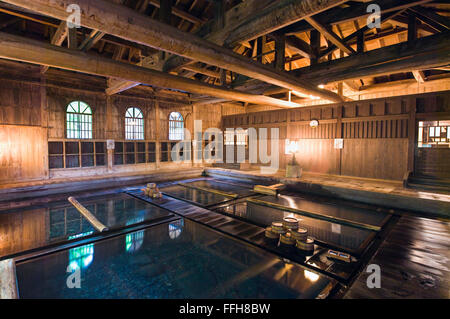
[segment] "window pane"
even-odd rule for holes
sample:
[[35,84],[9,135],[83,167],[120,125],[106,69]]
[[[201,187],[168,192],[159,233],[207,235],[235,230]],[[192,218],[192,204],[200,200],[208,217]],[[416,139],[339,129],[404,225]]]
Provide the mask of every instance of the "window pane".
[[125,138],[128,140],[144,140],[144,122],[143,115],[142,111],[138,108],[133,107],[126,110],[125,121]]
[[69,104],[67,108],[66,126],[67,130],[67,138],[80,139],[92,139],[92,110],[85,102],[76,101]]
[[169,117],[169,140],[183,140],[184,138],[184,120],[182,116],[179,112],[172,112]]

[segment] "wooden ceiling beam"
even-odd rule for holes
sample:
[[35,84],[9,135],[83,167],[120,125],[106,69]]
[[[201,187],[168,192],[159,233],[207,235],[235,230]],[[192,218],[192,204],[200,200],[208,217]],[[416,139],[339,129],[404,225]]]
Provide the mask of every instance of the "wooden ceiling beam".
[[373,76],[383,75],[392,73],[409,72],[416,70],[430,69],[449,65],[450,61],[450,52],[448,48],[450,45],[450,31],[448,32],[418,39],[410,43],[406,42],[386,47],[339,59],[292,71],[297,76],[316,85],[343,81],[351,79],[358,79]]
[[261,12],[259,12],[250,19],[231,32],[225,40],[225,46],[232,47],[238,43],[244,41],[252,40],[275,31],[306,18],[342,4],[348,0],[324,0],[320,1],[314,0],[281,0],[283,1],[278,1]]
[[183,67],[183,69],[197,73],[203,74],[208,76],[211,77],[219,79],[221,75],[219,71],[210,70],[206,68],[199,67],[198,65],[193,64],[191,65],[190,65]]
[[0,33],[0,58],[47,66],[99,76],[118,78],[158,87],[200,94],[206,94],[211,96],[239,101],[290,108],[299,106],[297,104],[260,95],[246,93],[239,91],[203,84],[196,81],[133,65],[91,55],[75,50],[54,46],[50,44],[4,33]]
[[349,55],[354,54],[355,52],[352,48],[342,41],[342,39],[337,35],[328,27],[320,23],[315,19],[312,17],[306,17],[305,20],[312,26],[317,30],[326,38],[341,50]]
[[[428,3],[433,0],[414,0],[409,2],[402,0],[383,0],[380,4],[380,0],[373,0],[375,1],[365,2],[358,5],[354,5],[344,8],[339,8],[321,13],[313,17],[318,21],[324,24],[331,26],[348,22],[360,19],[366,19],[371,13],[367,11],[367,7],[371,4],[375,4],[380,6],[382,14],[394,11],[397,11]],[[310,31],[313,28],[305,21],[300,21],[280,30],[288,35]]]
[[[203,39],[207,40],[222,46],[229,32],[238,26],[269,5],[273,0],[246,0],[237,5],[225,12],[224,21],[225,27],[221,29],[215,29],[216,21],[213,19],[204,24],[198,33],[202,34]],[[174,55],[166,60],[163,68],[165,72],[177,71],[192,60],[182,56]]]
[[[206,21],[193,15],[178,8],[174,6],[172,6],[171,10],[172,14],[176,16],[192,23],[195,25],[201,24],[205,22]],[[158,0],[150,0],[149,3],[157,8],[160,8],[160,1]],[[162,1],[166,1],[168,0],[164,0]]]
[[102,39],[105,34],[104,32],[101,32],[97,30],[92,30],[90,34],[87,36],[79,47],[79,50],[86,51],[90,50],[93,47]]
[[[293,77],[284,72],[277,71],[270,67],[263,66],[220,46],[157,21],[151,19],[133,10],[123,6],[100,0],[93,2],[89,0],[78,0],[77,3],[80,7],[82,13],[81,22],[83,26],[117,36],[125,39],[189,58],[222,68],[282,87],[323,98],[323,99],[336,102],[343,100],[336,93],[321,89]],[[69,13],[65,10],[74,0],[35,0],[31,2],[27,0],[5,0],[6,2],[63,20],[68,19]]]
[[410,10],[417,14],[418,18],[424,22],[431,25],[432,27],[437,28],[441,31],[445,31],[450,29],[450,18],[435,13],[428,8],[420,7],[416,7],[418,8],[411,8]]
[[311,49],[310,45],[301,39],[295,36],[289,36],[287,37],[286,38],[286,45],[288,49],[308,59],[314,58],[314,55]]
[[417,82],[422,83],[426,81],[426,77],[423,71],[418,70],[414,70],[413,72],[412,70],[412,73]]
[[[342,39],[342,43],[347,43],[353,39],[359,37],[364,36],[365,32],[367,32],[369,29],[368,25],[365,26],[359,29],[348,36]],[[403,9],[398,11],[393,12],[389,12],[382,15],[380,19],[380,24],[382,24],[399,15],[405,11],[407,9]],[[329,46],[326,50],[321,53],[320,57],[322,57],[326,56],[338,48],[337,46],[333,44],[333,45]]]

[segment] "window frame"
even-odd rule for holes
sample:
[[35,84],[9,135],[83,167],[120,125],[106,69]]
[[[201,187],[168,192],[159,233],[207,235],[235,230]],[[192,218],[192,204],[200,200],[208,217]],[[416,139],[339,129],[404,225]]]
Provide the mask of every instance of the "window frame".
[[[184,135],[185,121],[183,115],[179,112],[174,111],[169,114],[168,129],[168,140],[171,141],[180,141],[184,140],[185,136]],[[173,115],[178,115],[178,118],[172,118]],[[181,127],[175,124],[180,123],[181,123]],[[181,132],[180,132],[176,130],[181,130]]]
[[[93,140],[93,110],[91,106],[85,102],[80,100],[76,100],[67,104],[65,111],[65,133],[66,139],[75,140]],[[69,123],[78,123],[79,126],[77,130],[70,128],[69,130]],[[80,118],[76,121],[69,120],[69,115],[71,115]],[[82,126],[87,123],[87,129],[83,130]],[[83,117],[85,117],[91,121],[83,121]],[[81,107],[83,103],[84,107],[83,112]],[[78,103],[76,104],[77,109],[75,109],[74,103]],[[82,133],[87,132],[87,137]],[[70,112],[69,108],[74,109]],[[89,113],[86,112],[87,109]]]
[[[144,114],[141,108],[132,106],[128,108],[125,112],[124,123],[124,134],[125,140],[130,141],[145,141],[145,122],[144,118],[145,118]],[[128,120],[134,121],[138,121],[138,123],[128,123]],[[130,110],[132,110],[131,116],[127,116]],[[140,112],[137,114],[134,112],[136,111]],[[132,130],[128,130],[129,127]],[[128,136],[129,133],[132,136]]]

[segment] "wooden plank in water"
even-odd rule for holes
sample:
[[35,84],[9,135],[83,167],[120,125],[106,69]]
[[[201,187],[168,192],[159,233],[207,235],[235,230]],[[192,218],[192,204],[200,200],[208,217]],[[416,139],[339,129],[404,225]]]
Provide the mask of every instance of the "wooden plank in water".
[[109,229],[99,221],[98,220],[90,211],[78,202],[75,198],[69,196],[68,201],[89,221],[89,223],[99,231],[101,232],[106,231]]
[[11,259],[0,261],[0,299],[18,299],[17,283],[15,266],[15,262]]

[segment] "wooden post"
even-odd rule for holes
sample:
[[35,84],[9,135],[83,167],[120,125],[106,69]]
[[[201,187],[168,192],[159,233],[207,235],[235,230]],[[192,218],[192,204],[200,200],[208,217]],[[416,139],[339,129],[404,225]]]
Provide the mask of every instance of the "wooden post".
[[160,0],[159,19],[162,22],[170,25],[171,23],[172,5],[172,1],[174,0]]
[[17,280],[16,276],[15,263],[13,259],[9,259],[0,261],[0,299],[18,299]]
[[416,15],[412,13],[410,13],[408,17],[408,37],[407,39],[409,44],[412,44],[417,38],[417,24]]
[[[344,96],[343,93],[343,82],[339,82],[338,85],[338,95],[342,97]],[[339,53],[339,58],[343,58],[344,57],[344,53],[341,49]]]
[[365,36],[364,32],[360,32],[362,33],[358,33],[357,40],[357,53],[362,53],[364,52]]
[[[343,138],[343,132],[342,134],[343,129],[342,124],[343,106],[341,105],[337,107],[337,113],[336,132],[336,138]],[[342,149],[339,149],[338,164],[338,174],[341,175],[342,175]],[[345,144],[344,142],[344,147],[346,147]]]
[[214,0],[215,26],[214,24],[215,31],[222,30],[225,26],[225,7],[226,1],[224,0]]
[[[41,83],[40,87],[41,109],[41,128],[43,131],[43,140],[41,141],[43,144],[44,159],[43,164],[44,174],[43,179],[49,179],[49,167],[48,144],[48,111],[47,100],[46,79],[45,74],[41,73],[40,77]],[[42,68],[40,72],[44,71]]]
[[[116,134],[112,134],[114,133],[113,128],[113,123],[112,114],[113,114],[111,98],[110,96],[106,96],[106,138],[109,139],[114,139],[116,138]],[[114,150],[110,149],[107,146],[107,166],[108,172],[112,172],[113,171],[114,159]]]
[[263,55],[262,57],[263,49],[263,37],[258,37],[256,40],[256,49],[257,61],[261,63],[263,63]]
[[154,101],[155,105],[155,126],[156,130],[155,135],[156,144],[155,142],[156,160],[156,168],[160,168],[160,158],[161,160],[160,151],[160,115],[159,102],[160,101],[156,100]]
[[310,44],[313,55],[313,58],[310,59],[310,63],[311,65],[319,63],[318,62],[318,58],[320,54],[320,33],[316,30],[315,29],[310,31]]
[[220,69],[220,79],[221,85],[225,87],[227,86],[226,79],[226,70],[224,69]]
[[285,69],[285,56],[286,38],[284,34],[277,34],[275,37],[275,67],[277,70],[284,71]]
[[409,172],[414,172],[414,167],[415,153],[417,140],[416,117],[416,97],[412,96],[408,100],[409,107],[409,111],[408,134],[408,161],[407,168]]
[[73,27],[73,28],[66,27],[68,28],[68,48],[71,49],[76,50],[78,49],[77,38],[77,28]]

